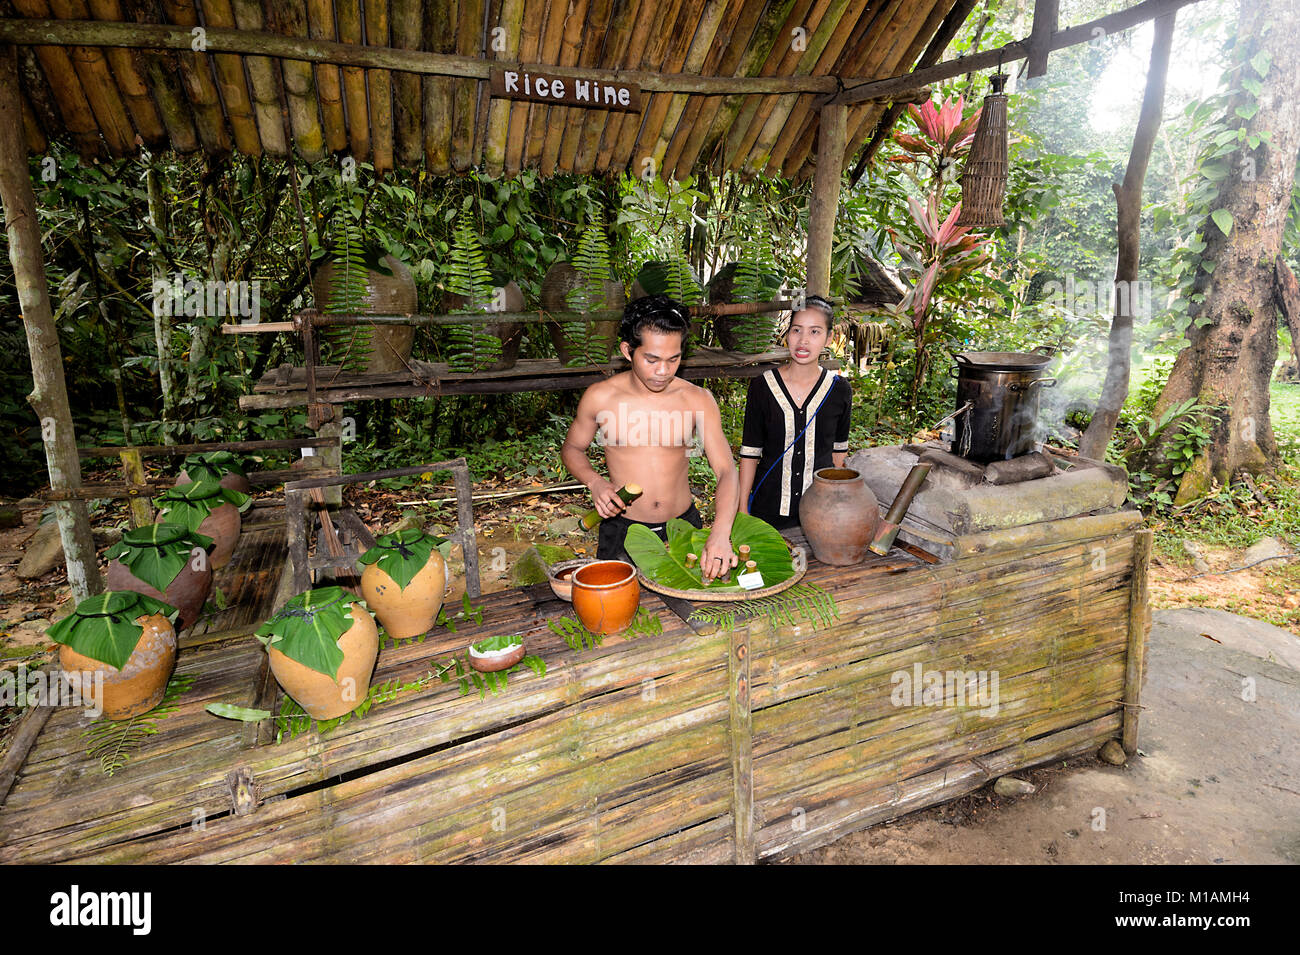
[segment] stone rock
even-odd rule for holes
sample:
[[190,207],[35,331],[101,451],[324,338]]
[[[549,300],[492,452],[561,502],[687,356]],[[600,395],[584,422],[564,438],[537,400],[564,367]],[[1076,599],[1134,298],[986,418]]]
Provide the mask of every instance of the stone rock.
[[551,521],[546,527],[545,532],[548,537],[565,536],[577,532],[580,528],[580,518],[575,516],[571,516]]
[[34,579],[42,576],[57,566],[63,557],[62,543],[57,522],[50,521],[39,528],[26,545],[24,556],[17,569],[17,576],[22,579]]
[[23,522],[21,511],[16,505],[4,505],[0,507],[0,528],[11,528],[21,526]]
[[93,538],[97,547],[105,547],[113,545],[120,541],[123,535],[123,530],[118,527],[109,527],[102,529],[95,529],[93,532]]
[[1008,776],[998,778],[994,785],[994,792],[1002,796],[1015,796],[1030,795],[1036,792],[1036,786],[1028,781]]
[[511,586],[520,587],[546,582],[547,578],[547,563],[536,546],[532,546],[521,555],[511,569]]
[[1183,539],[1182,546],[1185,554],[1192,559],[1194,569],[1199,573],[1206,573],[1210,571],[1210,567],[1204,558],[1204,554],[1199,545],[1189,539]]
[[1281,541],[1274,537],[1265,537],[1246,550],[1242,560],[1242,565],[1246,566],[1260,561],[1272,558],[1278,558],[1291,555],[1292,551]]
[[1127,760],[1127,756],[1121,744],[1116,739],[1110,739],[1101,748],[1098,753],[1099,758],[1112,765],[1121,766],[1125,764]]

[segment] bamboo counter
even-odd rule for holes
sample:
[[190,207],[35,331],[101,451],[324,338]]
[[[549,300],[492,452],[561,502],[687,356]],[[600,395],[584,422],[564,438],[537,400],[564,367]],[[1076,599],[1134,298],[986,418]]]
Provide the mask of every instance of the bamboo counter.
[[[1107,523],[1084,517],[1050,543],[991,551],[935,564],[899,550],[846,569],[810,562],[806,579],[835,595],[840,616],[826,629],[755,622],[730,631],[686,622],[691,606],[643,591],[642,606],[661,618],[661,635],[607,639],[601,648],[573,651],[545,623],[570,611],[543,585],[487,595],[482,623],[381,650],[373,683],[415,680],[475,639],[520,631],[548,665],[545,677],[517,670],[498,694],[462,696],[455,681],[406,692],[331,730],[274,742],[269,723],[241,725],[204,712],[210,701],[279,710],[278,693],[252,632],[263,614],[183,642],[177,672],[197,679],[119,773],[107,778],[79,736],[91,722],[80,709],[55,708],[32,746],[0,811],[0,862],[743,862],[779,858],[970,791],[1007,772],[1092,750],[1115,738],[1133,751],[1148,617],[1145,589],[1149,534],[1136,528],[1140,515],[1126,511]],[[900,674],[996,672],[998,706],[897,704]],[[285,545],[269,533],[241,540],[235,564],[269,575],[267,552]]]

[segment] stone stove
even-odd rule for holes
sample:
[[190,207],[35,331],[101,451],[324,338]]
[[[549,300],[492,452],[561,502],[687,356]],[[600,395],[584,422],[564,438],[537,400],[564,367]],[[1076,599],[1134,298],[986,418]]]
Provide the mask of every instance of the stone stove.
[[1053,467],[1052,474],[1015,483],[993,484],[988,480],[1006,476],[1016,468],[999,468],[1005,464],[1029,464],[1030,455],[985,467],[948,454],[948,444],[928,442],[924,445],[888,446],[865,449],[847,457],[846,466],[862,473],[884,512],[888,508],[913,465],[924,457],[935,463],[903,520],[898,539],[919,547],[945,560],[979,551],[989,535],[1026,527],[1020,538],[1032,544],[1037,532],[1049,543],[1051,536],[1050,522],[1083,516],[1110,514],[1123,509],[1129,481],[1123,468],[1088,459],[1042,455]]

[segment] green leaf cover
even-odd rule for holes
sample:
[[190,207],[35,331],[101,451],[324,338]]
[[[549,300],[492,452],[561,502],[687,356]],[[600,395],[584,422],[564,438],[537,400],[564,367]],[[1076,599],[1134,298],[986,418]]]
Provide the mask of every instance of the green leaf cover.
[[379,568],[389,575],[403,591],[428,562],[432,553],[437,550],[445,563],[450,549],[450,542],[438,537],[426,534],[417,527],[384,535],[377,539],[375,545],[358,558],[363,565],[377,563]]
[[176,486],[165,491],[154,499],[164,523],[182,524],[190,530],[197,532],[198,527],[212,512],[225,503],[234,504],[242,513],[251,505],[251,496],[221,486],[213,481],[200,481]]
[[338,586],[313,589],[292,598],[278,613],[259,628],[254,635],[269,649],[273,648],[309,668],[335,679],[345,656],[337,641],[353,625],[352,604],[359,600]]
[[167,523],[156,523],[127,532],[107,553],[108,559],[120,561],[133,575],[163,593],[194,555],[192,550],[196,547],[206,550],[212,546],[212,538],[191,530],[183,524]]
[[483,653],[505,650],[523,643],[523,635],[515,634],[513,635],[501,635],[490,637],[472,644],[475,651]]
[[[629,528],[624,547],[640,570],[649,578],[659,584],[679,590],[706,590],[724,593],[745,593],[745,589],[734,583],[737,572],[734,568],[731,575],[732,583],[704,582],[698,566],[688,569],[685,558],[690,552],[700,556],[709,536],[708,528],[696,528],[681,519],[672,519],[667,524],[668,541],[667,546],[646,526],[634,524]],[[756,563],[766,588],[783,582],[796,574],[787,542],[771,525],[751,515],[737,513],[730,539],[734,548],[746,543],[751,549],[749,557]]]
[[70,615],[52,626],[46,634],[50,639],[83,655],[120,670],[132,655],[143,633],[143,627],[135,622],[137,617],[160,613],[174,623],[178,611],[169,605],[150,597],[130,591],[108,591],[82,600]]
[[185,458],[183,469],[192,482],[206,481],[219,482],[225,475],[233,473],[243,477],[247,474],[238,458],[228,451],[216,451],[190,455]]

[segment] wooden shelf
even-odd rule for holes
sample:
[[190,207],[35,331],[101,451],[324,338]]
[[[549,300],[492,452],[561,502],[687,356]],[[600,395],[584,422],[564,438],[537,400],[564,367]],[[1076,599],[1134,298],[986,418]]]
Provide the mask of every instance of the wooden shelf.
[[[398,398],[572,390],[586,387],[627,369],[629,364],[621,358],[607,365],[563,366],[557,359],[521,360],[511,370],[467,374],[450,372],[447,365],[411,359],[409,371],[397,374],[359,374],[343,372],[338,366],[316,366],[317,401],[330,404]],[[683,362],[678,375],[688,380],[755,377],[789,359],[787,349],[780,349],[758,354],[741,354],[703,346]],[[240,397],[240,409],[245,411],[299,407],[308,404],[306,368],[284,365],[266,374],[255,386],[253,394]],[[836,369],[839,363],[831,361],[822,363]]]

